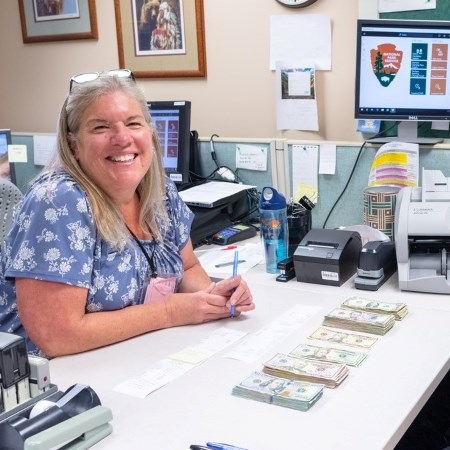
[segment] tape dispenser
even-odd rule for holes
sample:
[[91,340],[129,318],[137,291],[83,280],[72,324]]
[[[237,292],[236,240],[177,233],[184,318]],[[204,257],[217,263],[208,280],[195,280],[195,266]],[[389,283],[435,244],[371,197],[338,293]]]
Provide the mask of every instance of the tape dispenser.
[[111,433],[112,414],[110,409],[101,405],[99,397],[91,387],[77,383],[62,393],[50,380],[48,359],[27,355],[25,339],[16,335],[0,332],[0,450],[46,450],[51,448],[78,449],[87,449]]

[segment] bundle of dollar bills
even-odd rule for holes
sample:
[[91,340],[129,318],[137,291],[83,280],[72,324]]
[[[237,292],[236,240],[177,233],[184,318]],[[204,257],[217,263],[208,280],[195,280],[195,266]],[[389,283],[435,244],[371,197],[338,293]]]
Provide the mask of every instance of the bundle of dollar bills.
[[381,302],[371,299],[360,297],[355,296],[347,299],[342,303],[341,307],[350,309],[359,310],[381,314],[393,314],[396,320],[402,320],[406,316],[408,312],[408,308],[406,304],[401,302],[397,303],[387,302]]
[[273,376],[257,371],[256,371],[246,378],[239,384],[233,387],[232,392],[233,395],[263,402],[270,403],[302,411],[306,411],[322,397],[324,385],[301,382]]
[[370,348],[377,342],[379,338],[372,336],[343,332],[340,330],[334,330],[330,328],[320,327],[309,336],[307,337],[310,339],[324,341],[326,342],[340,344],[348,346],[364,348]]
[[264,364],[263,372],[274,376],[313,383],[322,384],[330,388],[335,388],[347,377],[349,370],[345,364],[332,363],[291,356],[286,354],[278,353],[271,359]]
[[394,315],[390,314],[380,314],[344,308],[335,308],[325,316],[323,323],[324,326],[339,328],[343,328],[348,330],[357,331],[379,335],[384,335],[394,326],[395,320]]
[[306,344],[300,344],[290,352],[290,355],[297,357],[301,357],[330,362],[335,363],[345,364],[349,366],[359,367],[367,357],[367,353],[360,352],[332,347],[321,346]]

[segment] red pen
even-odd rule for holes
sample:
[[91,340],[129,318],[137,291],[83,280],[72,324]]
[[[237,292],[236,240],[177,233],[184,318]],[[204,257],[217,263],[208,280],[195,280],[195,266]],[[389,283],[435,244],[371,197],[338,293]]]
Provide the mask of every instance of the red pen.
[[201,252],[220,251],[236,249],[239,248],[235,245],[229,245],[227,246],[222,248],[218,248],[214,247],[215,248],[201,249],[195,250],[195,253]]

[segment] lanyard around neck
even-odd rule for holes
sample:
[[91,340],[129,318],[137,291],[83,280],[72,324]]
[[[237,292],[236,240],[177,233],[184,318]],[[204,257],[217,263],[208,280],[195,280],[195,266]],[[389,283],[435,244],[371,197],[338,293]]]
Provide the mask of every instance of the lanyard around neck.
[[149,255],[147,251],[141,242],[131,230],[126,224],[127,228],[134,240],[138,245],[140,249],[144,255],[148,263],[151,270],[150,278],[155,278],[157,277],[157,273],[156,268],[154,261],[154,255],[155,247],[156,243],[154,238],[153,241],[153,246],[151,255]]

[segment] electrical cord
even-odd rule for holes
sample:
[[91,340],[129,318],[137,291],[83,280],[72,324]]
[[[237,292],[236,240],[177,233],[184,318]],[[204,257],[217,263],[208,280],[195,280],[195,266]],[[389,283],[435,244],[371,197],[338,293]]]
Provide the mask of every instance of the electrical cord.
[[[216,179],[216,174],[219,174],[221,181],[228,182],[239,183],[243,183],[243,181],[238,175],[238,174],[228,167],[224,166],[221,166],[213,170],[210,174],[206,176],[202,176],[192,171],[190,171],[191,184],[202,184],[212,180]],[[223,169],[230,172],[234,176],[230,177],[224,176],[218,172]]]
[[214,179],[217,175],[222,181],[238,183],[242,182],[235,171],[230,168],[226,166],[220,166],[218,162],[217,155],[215,151],[214,142],[213,137],[220,137],[216,134],[212,134],[210,138],[210,146],[211,156],[216,166],[216,168],[210,175],[205,178],[210,179]]
[[[252,217],[251,217],[254,213],[259,211],[259,199],[260,193],[255,189],[249,189],[247,191],[248,207],[248,211],[240,216],[233,219],[233,223],[244,222],[245,224],[246,220],[247,218],[250,224]],[[260,228],[252,224],[258,231]],[[259,223],[259,217],[257,221]]]
[[[358,154],[350,174],[346,183],[341,193],[336,200],[332,206],[327,216],[326,217],[322,228],[326,229],[326,225],[332,213],[342,197],[346,190],[352,178],[363,150],[367,143],[366,139],[359,149]],[[396,126],[398,126],[398,120],[392,126],[385,130],[379,133],[372,138],[377,138],[389,131]]]
[[366,141],[364,141],[360,148],[356,159],[351,172],[348,178],[347,182],[342,191],[334,203],[329,212],[324,222],[323,226],[324,230],[328,221],[332,213],[342,197],[346,190],[351,180],[362,152],[362,151],[366,144]]
[[216,137],[220,137],[216,134],[212,134],[210,138],[210,146],[211,156],[216,165],[217,168],[219,168],[219,165],[217,161],[217,157],[214,146],[213,138]]

